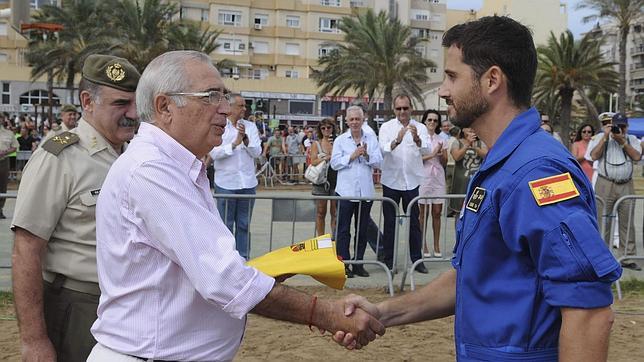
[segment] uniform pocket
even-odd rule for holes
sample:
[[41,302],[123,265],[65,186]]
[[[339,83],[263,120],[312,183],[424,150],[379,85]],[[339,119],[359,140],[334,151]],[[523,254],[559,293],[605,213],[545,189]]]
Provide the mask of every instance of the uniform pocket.
[[95,189],[97,190],[86,191],[88,192],[83,192],[80,196],[81,203],[85,206],[95,206],[97,202],[98,194],[99,196],[100,189]]

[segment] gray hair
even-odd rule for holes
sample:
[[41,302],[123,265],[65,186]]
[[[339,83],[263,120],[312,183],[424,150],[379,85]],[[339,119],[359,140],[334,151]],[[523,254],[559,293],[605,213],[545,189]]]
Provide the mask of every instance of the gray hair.
[[[190,85],[190,80],[186,75],[187,70],[186,63],[193,61],[198,61],[209,65],[216,70],[209,56],[201,52],[195,51],[171,51],[160,55],[150,62],[145,69],[138,83],[136,94],[137,113],[140,121],[145,122],[152,123],[154,114],[154,98],[159,94],[174,92],[183,92],[187,91]],[[185,106],[186,102],[182,97],[174,96],[172,98],[179,108]]]
[[348,107],[345,112],[346,112],[347,116],[349,112],[359,111],[363,118],[364,118],[364,111],[361,106],[355,105],[351,105],[353,106]]
[[92,82],[82,77],[79,86],[79,93],[78,91],[79,102],[82,108],[82,101],[81,94],[83,91],[87,91],[90,97],[91,101],[97,104],[101,104],[101,96],[100,98],[101,85]]

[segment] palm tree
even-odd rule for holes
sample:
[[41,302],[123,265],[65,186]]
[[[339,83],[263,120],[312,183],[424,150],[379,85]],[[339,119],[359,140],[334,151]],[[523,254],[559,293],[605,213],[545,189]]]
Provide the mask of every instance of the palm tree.
[[[541,46],[537,49],[539,62],[535,82],[535,103],[554,97],[560,102],[560,123],[562,135],[568,135],[570,131],[570,122],[573,96],[576,90],[588,107],[592,106],[585,92],[588,87],[606,92],[614,91],[617,86],[617,74],[612,68],[614,64],[603,60],[599,48],[600,43],[588,35],[576,42],[573,35],[569,30],[560,35],[558,40],[551,31],[547,46]],[[563,137],[564,142],[568,146],[568,137]]]
[[[178,4],[157,0],[110,0],[114,3],[113,24],[118,24],[119,34],[121,38],[117,53],[127,59],[142,72],[149,62],[160,54],[170,50],[196,50],[209,54],[221,45],[216,40],[221,33],[221,30],[213,30],[208,27],[202,28],[200,24],[192,21],[176,21],[176,16],[179,12]],[[235,64],[229,60],[219,61],[218,66],[231,66]]]
[[96,0],[64,0],[61,7],[50,5],[44,5],[33,17],[33,21],[39,23],[50,23],[62,25],[63,29],[56,34],[50,34],[44,40],[42,36],[48,33],[32,34],[26,56],[27,61],[31,66],[31,78],[34,80],[46,74],[51,75],[47,82],[52,83],[54,78],[60,83],[64,82],[69,94],[68,102],[73,103],[74,79],[80,70],[85,58],[91,53],[107,52],[113,47],[114,43],[106,26],[107,20],[105,9],[101,7],[101,2]]
[[626,43],[630,28],[637,20],[641,18],[644,8],[644,0],[583,0],[577,5],[577,9],[589,9],[594,10],[596,14],[584,17],[584,22],[594,21],[598,19],[610,19],[615,22],[619,30],[619,45],[618,49],[619,55],[619,86],[618,90],[619,98],[619,111],[625,113],[627,104],[626,99]]
[[422,103],[422,91],[419,85],[428,81],[426,69],[435,66],[433,62],[422,57],[415,48],[422,40],[411,36],[410,28],[404,25],[397,19],[390,19],[384,11],[376,15],[370,8],[367,12],[353,17],[343,17],[338,28],[345,33],[343,43],[332,43],[336,48],[319,59],[319,69],[312,69],[312,77],[320,87],[319,95],[339,95],[353,89],[360,97],[368,96],[371,104],[377,94],[383,94],[385,110],[390,110],[394,88],[400,89]]

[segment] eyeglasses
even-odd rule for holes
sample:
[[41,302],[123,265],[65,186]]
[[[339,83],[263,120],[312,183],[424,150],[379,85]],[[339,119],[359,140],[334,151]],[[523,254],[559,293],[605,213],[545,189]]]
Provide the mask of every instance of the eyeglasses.
[[321,126],[320,129],[323,130],[331,130],[334,128],[331,126]]
[[590,130],[582,130],[581,133],[584,134],[590,134],[593,132]]
[[212,105],[219,105],[219,102],[224,98],[229,104],[234,101],[229,93],[225,92],[215,91],[209,91],[207,92],[171,92],[166,94],[170,96],[182,96],[199,98],[204,101]]
[[428,118],[427,117],[426,122],[438,122],[438,119]]
[[396,107],[395,110],[398,111],[406,111],[410,109],[410,107]]

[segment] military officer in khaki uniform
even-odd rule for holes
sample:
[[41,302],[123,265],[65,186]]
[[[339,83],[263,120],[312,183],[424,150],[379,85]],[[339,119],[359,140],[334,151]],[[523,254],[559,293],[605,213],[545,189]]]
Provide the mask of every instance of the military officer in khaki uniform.
[[85,361],[95,343],[89,329],[95,320],[100,291],[96,272],[95,204],[103,182],[110,167],[123,150],[124,143],[134,137],[136,125],[135,91],[140,74],[127,60],[111,56],[90,55],[83,65],[79,96],[83,114],[76,128],[56,135],[42,144],[34,153],[24,169],[12,224],[15,235],[13,255],[13,289],[21,337],[23,360]]
[[[8,155],[12,153],[18,149],[19,144],[13,132],[5,128],[5,122],[6,120],[4,114],[0,114],[0,193],[6,193],[9,175],[9,170],[10,168]],[[5,219],[6,217],[3,212],[3,208],[6,200],[5,198],[0,198],[0,219]]]
[[77,127],[78,111],[74,105],[66,104],[61,107],[61,114],[60,112],[61,120],[61,124],[54,123],[50,131],[45,138],[45,140],[50,138],[63,132],[66,132]]

